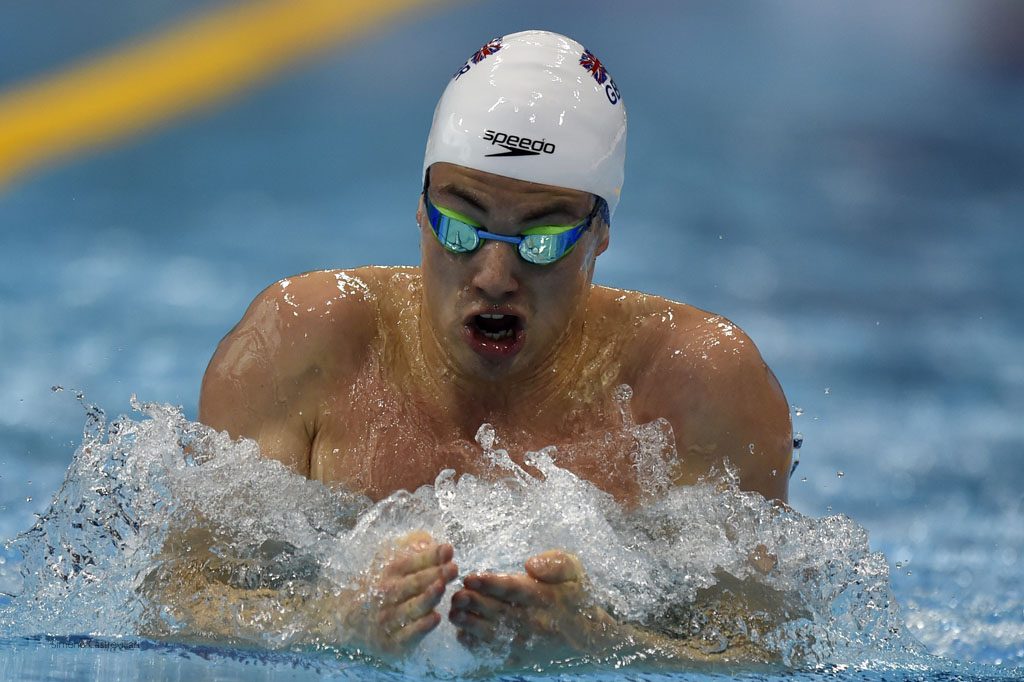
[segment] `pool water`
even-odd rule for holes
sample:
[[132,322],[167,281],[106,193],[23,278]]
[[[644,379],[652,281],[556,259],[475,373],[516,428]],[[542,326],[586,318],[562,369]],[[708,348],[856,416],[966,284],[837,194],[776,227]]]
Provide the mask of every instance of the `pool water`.
[[[804,444],[790,494],[797,515],[750,531],[757,535],[808,527],[816,538],[837,523],[858,560],[879,556],[886,569],[874,584],[894,600],[881,614],[901,621],[899,642],[881,642],[867,625],[868,643],[822,656],[819,669],[746,671],[747,679],[1011,679],[1024,676],[1024,358],[1024,233],[1024,67],[995,25],[1013,32],[1013,3],[987,2],[958,7],[872,2],[833,6],[648,3],[641,9],[530,2],[454,4],[428,9],[287,73],[242,97],[106,151],[86,155],[19,180],[0,195],[0,250],[9,256],[0,270],[0,508],[0,538],[15,538],[58,502],[89,491],[62,486],[80,444],[97,434],[82,402],[143,425],[177,417],[132,413],[128,397],[183,407],[183,418],[194,418],[199,379],[215,345],[261,288],[286,275],[313,269],[417,261],[414,210],[422,149],[434,101],[454,67],[491,34],[542,26],[576,36],[603,59],[621,87],[631,120],[627,180],[608,252],[597,262],[599,283],[654,292],[726,315],[750,333],[785,388]],[[147,677],[281,679],[461,675],[474,668],[440,641],[398,670],[382,670],[333,652],[171,643],[134,636],[129,613],[115,611],[135,564],[108,551],[104,588],[57,594],[44,559],[21,544],[0,553],[0,593],[19,594],[27,585],[21,569],[34,560],[27,582],[43,596],[31,606],[6,596],[0,678],[32,677],[59,670],[68,679]],[[45,2],[4,9],[10,28],[0,43],[0,88],[212,3],[134,5],[98,0],[94,14],[54,27]],[[564,673],[595,679],[679,679],[681,672],[640,666],[617,672],[601,667]],[[102,452],[126,452],[151,463],[164,448],[112,447]],[[630,523],[622,521],[602,547],[625,547]],[[638,587],[605,582],[609,595]],[[568,537],[565,530],[546,528],[537,537]],[[835,618],[862,613],[845,602]],[[676,518],[699,498],[681,498]],[[491,550],[465,541],[482,559]],[[55,30],[69,40],[38,39]]]

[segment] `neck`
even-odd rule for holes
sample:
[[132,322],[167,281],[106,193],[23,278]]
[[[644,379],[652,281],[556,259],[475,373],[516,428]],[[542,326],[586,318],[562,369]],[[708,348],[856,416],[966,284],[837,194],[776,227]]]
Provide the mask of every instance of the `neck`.
[[500,431],[520,431],[527,427],[532,432],[556,431],[565,415],[580,373],[585,342],[583,313],[575,316],[550,352],[525,371],[492,377],[470,374],[456,364],[452,355],[439,341],[421,308],[419,316],[418,353],[422,372],[417,376],[418,390],[432,398],[445,414],[445,420],[470,439],[483,422],[492,423]]

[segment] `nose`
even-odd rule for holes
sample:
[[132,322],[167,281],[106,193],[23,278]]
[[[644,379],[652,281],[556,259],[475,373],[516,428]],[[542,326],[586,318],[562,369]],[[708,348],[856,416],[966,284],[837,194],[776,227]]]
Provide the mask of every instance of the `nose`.
[[498,302],[506,300],[515,294],[519,289],[518,272],[518,258],[513,245],[496,241],[487,241],[474,256],[474,268],[471,285],[482,295],[491,301]]

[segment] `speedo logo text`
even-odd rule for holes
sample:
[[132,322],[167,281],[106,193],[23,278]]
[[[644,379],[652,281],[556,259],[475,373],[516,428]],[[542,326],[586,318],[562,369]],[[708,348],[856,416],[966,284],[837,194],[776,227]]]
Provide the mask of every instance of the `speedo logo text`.
[[482,139],[486,141],[490,141],[492,145],[503,147],[506,151],[486,154],[487,157],[498,156],[533,156],[543,154],[554,154],[557,146],[542,139],[538,140],[488,129]]

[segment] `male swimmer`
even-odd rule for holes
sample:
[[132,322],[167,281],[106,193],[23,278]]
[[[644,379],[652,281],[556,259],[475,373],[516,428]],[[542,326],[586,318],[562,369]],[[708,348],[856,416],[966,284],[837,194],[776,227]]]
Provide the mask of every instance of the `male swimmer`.
[[[261,293],[214,354],[201,386],[199,420],[217,429],[256,440],[262,452],[303,475],[377,499],[432,483],[441,470],[487,475],[473,436],[484,421],[494,425],[504,447],[520,465],[525,452],[556,444],[559,464],[629,505],[642,496],[627,437],[606,438],[623,432],[613,390],[624,383],[633,388],[632,409],[637,422],[668,419],[680,458],[673,482],[687,486],[729,459],[743,489],[785,502],[792,446],[789,410],[782,390],[749,337],[722,317],[660,297],[592,285],[596,260],[607,248],[624,175],[627,112],[614,80],[596,56],[569,37],[543,31],[523,31],[489,41],[453,74],[436,108],[423,166],[423,190],[416,210],[422,257],[421,266],[314,272],[283,280]],[[584,567],[575,556],[554,547],[538,556],[523,557],[525,572],[513,574],[467,573],[448,614],[464,646],[475,647],[503,638],[558,657],[627,645],[665,645],[663,637],[620,622],[588,599]],[[335,620],[354,644],[370,651],[401,654],[419,643],[443,618],[435,609],[458,572],[452,546],[420,532],[402,538],[373,581],[377,602],[356,608],[338,600]]]

